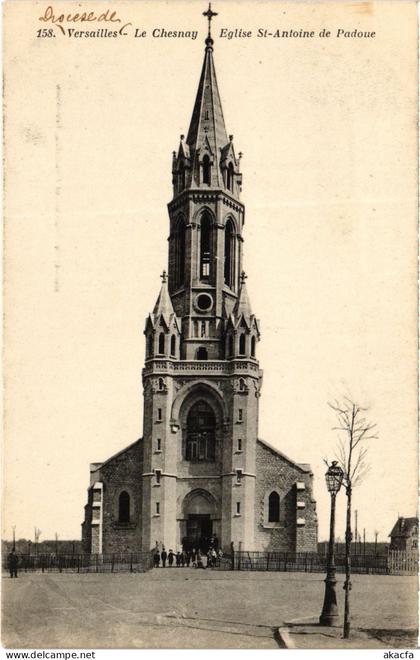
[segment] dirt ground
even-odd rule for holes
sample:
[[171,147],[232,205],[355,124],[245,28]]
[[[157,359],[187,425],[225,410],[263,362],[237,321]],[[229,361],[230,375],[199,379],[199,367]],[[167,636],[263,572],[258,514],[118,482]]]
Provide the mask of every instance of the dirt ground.
[[[153,569],[145,574],[127,573],[111,574],[21,573],[17,580],[3,577],[3,645],[9,648],[234,648],[279,649],[276,630],[289,622],[319,616],[322,607],[324,588],[324,576],[319,574],[258,572],[227,572],[181,568]],[[417,625],[417,577],[355,575],[353,579],[352,600],[352,625],[368,634],[373,639],[386,639],[390,647],[407,646],[406,640],[414,638]],[[343,576],[338,576],[337,590],[341,616],[343,611]]]

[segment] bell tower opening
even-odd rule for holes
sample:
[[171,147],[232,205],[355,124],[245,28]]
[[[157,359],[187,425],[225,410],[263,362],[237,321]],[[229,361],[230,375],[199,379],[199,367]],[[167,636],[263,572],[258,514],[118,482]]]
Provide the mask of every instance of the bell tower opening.
[[232,289],[234,288],[235,274],[235,235],[233,221],[229,218],[225,226],[224,247],[224,281],[227,286]]
[[200,278],[203,280],[208,280],[210,276],[210,256],[211,234],[211,224],[209,215],[205,211],[201,218],[200,252]]

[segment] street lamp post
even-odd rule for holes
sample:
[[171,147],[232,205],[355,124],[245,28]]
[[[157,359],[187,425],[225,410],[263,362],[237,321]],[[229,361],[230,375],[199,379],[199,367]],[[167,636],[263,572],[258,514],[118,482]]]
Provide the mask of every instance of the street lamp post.
[[325,594],[322,612],[319,621],[321,625],[330,626],[334,625],[338,616],[338,612],[336,592],[336,576],[334,556],[335,530],[335,510],[336,496],[340,489],[344,475],[343,471],[335,460],[329,467],[325,475],[327,488],[331,496],[330,536],[329,539],[328,558],[327,571],[325,582]]

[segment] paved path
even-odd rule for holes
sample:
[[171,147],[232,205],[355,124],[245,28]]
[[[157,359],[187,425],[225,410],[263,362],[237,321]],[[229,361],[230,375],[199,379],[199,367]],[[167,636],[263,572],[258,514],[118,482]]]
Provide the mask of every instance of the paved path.
[[[11,648],[250,648],[279,649],[275,636],[277,628],[297,619],[318,616],[322,605],[324,583],[322,575],[295,573],[225,572],[179,568],[153,570],[145,574],[21,574],[18,580],[3,579],[3,644]],[[352,596],[354,607],[353,625],[366,629],[414,629],[417,623],[415,606],[417,578],[389,576],[354,576]],[[342,580],[339,576],[338,595],[342,602]]]

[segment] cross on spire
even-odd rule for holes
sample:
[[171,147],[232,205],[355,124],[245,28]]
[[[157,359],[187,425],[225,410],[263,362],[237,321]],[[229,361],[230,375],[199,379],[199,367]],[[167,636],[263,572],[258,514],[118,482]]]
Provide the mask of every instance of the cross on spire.
[[166,270],[163,270],[162,274],[160,276],[162,280],[162,283],[165,283],[167,280],[167,275]]
[[208,36],[211,37],[211,21],[213,17],[218,15],[217,13],[212,11],[211,7],[211,3],[209,3],[209,6],[207,11],[205,12],[203,12],[203,16],[207,17],[208,19]]
[[242,271],[240,276],[241,284],[245,284],[245,281],[248,277],[245,272],[244,270]]

